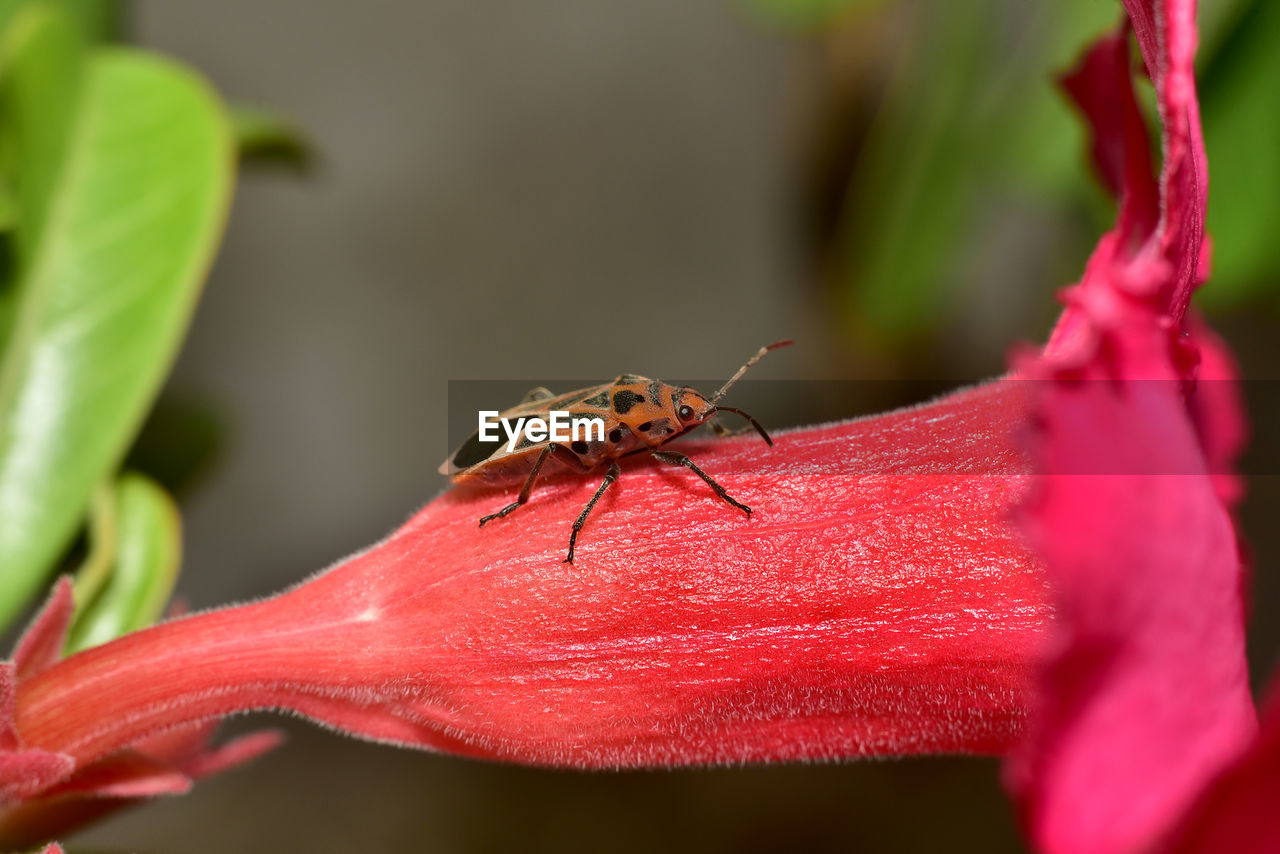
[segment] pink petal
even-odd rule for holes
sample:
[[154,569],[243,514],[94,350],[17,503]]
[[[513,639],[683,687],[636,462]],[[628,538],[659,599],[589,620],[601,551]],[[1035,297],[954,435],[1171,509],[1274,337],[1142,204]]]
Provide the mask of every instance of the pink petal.
[[1194,56],[1198,40],[1195,0],[1122,0],[1128,12],[1149,73],[1155,83],[1162,124],[1163,166],[1161,176],[1161,221],[1157,236],[1160,256],[1173,264],[1172,274],[1161,289],[1163,304],[1174,319],[1180,321],[1188,309],[1193,288],[1206,278],[1201,269],[1200,256],[1205,240],[1204,224],[1207,207],[1208,175],[1194,76]]
[[40,768],[19,767],[14,770],[22,788],[14,790],[0,814],[0,850],[30,847],[51,837],[64,835],[122,808],[147,798],[187,793],[195,779],[221,772],[252,759],[278,744],[281,736],[274,732],[251,733],[212,750],[206,744],[212,728],[207,724],[199,724],[173,732],[160,733],[144,741],[151,753],[128,748],[76,768],[72,757],[38,752],[0,754],[0,770],[8,757],[20,757],[36,754],[40,757],[59,756],[58,775],[39,773]]
[[61,657],[67,630],[74,612],[74,604],[71,581],[64,576],[55,585],[49,599],[18,641],[13,658],[17,679],[22,680],[51,666]]
[[1086,54],[1078,68],[1062,78],[1062,85],[1085,115],[1092,132],[1092,156],[1105,185],[1122,202],[1116,229],[1127,239],[1143,239],[1153,231],[1159,214],[1159,195],[1151,161],[1149,140],[1131,83],[1128,33],[1122,30],[1114,35],[1100,38]]
[[252,733],[233,739],[213,749],[207,749],[191,755],[180,766],[184,774],[194,780],[220,773],[253,760],[280,745],[284,739],[283,732],[275,730],[266,730]]
[[14,721],[17,687],[15,668],[11,661],[0,662],[0,751],[15,749],[18,745]]
[[0,751],[0,807],[33,796],[65,779],[75,770],[75,760],[68,755],[36,749]]
[[156,757],[165,757],[175,762],[197,755],[205,750],[213,737],[220,723],[219,719],[211,718],[201,721],[156,733],[131,745],[132,749],[143,754]]
[[1207,474],[1177,381],[1112,383],[1089,380],[1061,385],[1046,393],[1038,443],[1049,474],[1029,511],[1028,528],[1054,578],[1061,621],[1039,708],[1024,745],[1009,765],[1009,782],[1025,803],[1025,820],[1039,849],[1052,852],[1105,852],[1135,850],[1176,820],[1206,780],[1248,743],[1256,729],[1245,667],[1239,558],[1231,520]]
[[[1117,853],[1145,848],[1168,831],[1210,778],[1243,751],[1257,730],[1245,669],[1240,552],[1225,499],[1234,499],[1231,465],[1244,429],[1229,355],[1199,324],[1184,317],[1191,289],[1203,278],[1204,161],[1190,64],[1194,47],[1194,4],[1177,0],[1155,3],[1126,2],[1157,89],[1165,129],[1160,218],[1151,233],[1133,232],[1130,199],[1146,197],[1144,170],[1124,169],[1120,220],[1094,253],[1082,282],[1068,293],[1069,307],[1043,356],[1024,365],[1026,375],[1046,379],[1031,443],[1043,479],[1026,510],[1026,529],[1047,563],[1060,615],[1033,722],[1007,767],[1008,782],[1021,801],[1030,836],[1040,851]],[[1085,105],[1104,152],[1132,146],[1133,118],[1120,120]],[[1101,67],[1119,75],[1125,63],[1111,61],[1074,74],[1094,99],[1107,84]],[[1116,51],[1114,38],[1094,50],[1091,57]],[[1128,81],[1114,80],[1112,89],[1128,93]],[[1129,97],[1120,98],[1127,112],[1137,111]]]
[[1021,726],[1023,688],[1046,615],[1039,569],[1007,521],[1008,508],[1023,494],[1025,463],[1010,434],[1026,407],[1025,388],[1007,382],[967,391],[918,409],[780,435],[775,449],[740,439],[687,448],[756,512],[748,522],[684,472],[642,464],[630,468],[584,531],[576,566],[562,564],[570,524],[596,483],[572,478],[548,484],[519,513],[480,530],[475,522],[507,496],[455,489],[435,501],[387,540],[286,593],[263,602],[185,617],[77,654],[22,685],[16,719],[24,743],[67,751],[85,763],[171,727],[251,708],[283,707],[363,737],[471,755],[549,765],[606,767],[944,752],[999,753]]
[[1198,355],[1196,393],[1189,399],[1190,411],[1209,470],[1212,474],[1218,494],[1226,506],[1235,507],[1243,494],[1243,482],[1234,472],[1234,467],[1246,443],[1248,430],[1244,415],[1245,410],[1238,383],[1239,371],[1231,354],[1223,341],[1193,312],[1190,317],[1191,340],[1197,342]]
[[68,795],[85,795],[130,799],[187,793],[193,783],[188,776],[176,771],[165,762],[125,749],[79,770],[72,778],[41,792],[42,797],[56,797]]
[[1237,854],[1267,854],[1280,850],[1280,823],[1276,819],[1275,810],[1280,801],[1280,691],[1277,691],[1269,706],[1259,739],[1242,759],[1213,782],[1178,830],[1168,850],[1173,854],[1214,854],[1219,851]]

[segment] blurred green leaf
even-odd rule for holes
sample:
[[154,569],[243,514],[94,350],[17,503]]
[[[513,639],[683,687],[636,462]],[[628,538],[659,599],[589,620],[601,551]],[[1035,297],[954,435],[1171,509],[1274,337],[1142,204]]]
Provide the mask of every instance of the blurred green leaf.
[[[66,156],[74,110],[79,96],[85,53],[83,39],[67,18],[51,3],[28,3],[19,15],[15,7],[4,29],[0,49],[0,167],[8,185],[15,218],[21,218],[21,228],[15,221],[12,250],[18,263],[33,256],[46,230],[53,183]],[[16,263],[5,267],[6,278],[0,286],[0,345],[6,353],[23,282],[17,276]]]
[[1210,167],[1209,230],[1213,240],[1213,284],[1199,292],[1200,299],[1210,308],[1227,308],[1265,295],[1273,297],[1280,292],[1280,248],[1274,236],[1280,218],[1280,111],[1274,107],[1280,86],[1280,3],[1256,1],[1243,13],[1201,77],[1202,111]]
[[865,336],[877,336],[882,343],[901,344],[935,326],[965,292],[959,281],[966,243],[972,240],[992,199],[1003,193],[1045,198],[1071,197],[1079,183],[1084,139],[1076,119],[1053,84],[1054,75],[1070,64],[1088,39],[1119,21],[1119,10],[1110,4],[1021,4],[998,0],[976,0],[970,3],[917,2],[908,7],[914,16],[908,43],[855,168],[839,241],[837,272],[852,320]]
[[78,608],[68,639],[67,653],[109,641],[117,636],[149,626],[162,615],[176,582],[181,556],[181,523],[175,503],[159,485],[137,473],[126,473],[117,483],[105,489],[106,495],[95,501],[89,557],[77,576],[75,592]]
[[893,0],[743,0],[746,6],[759,17],[769,23],[795,29],[806,29],[828,24],[841,17],[871,10]]
[[18,205],[13,189],[7,182],[0,180],[0,232],[7,232],[16,225],[18,213]]
[[31,0],[0,0],[0,37],[4,37],[4,32],[19,9]]
[[[173,63],[133,51],[105,47],[90,54],[68,117],[49,114],[50,79],[59,79],[75,54],[66,45],[67,20],[44,7],[24,9],[18,16],[39,15],[23,32],[18,59],[6,68],[5,133],[12,135],[19,203],[17,302],[0,372],[0,560],[6,569],[0,595],[0,623],[12,616],[36,590],[79,523],[92,489],[119,463],[168,369],[185,329],[224,224],[233,175],[231,135],[220,102],[201,80]],[[56,147],[59,157],[32,145],[39,138]]]
[[245,162],[285,164],[303,170],[309,167],[313,160],[313,151],[304,134],[292,121],[277,113],[260,107],[243,104],[234,104],[229,107],[240,158]]
[[107,42],[119,40],[123,32],[125,4],[116,0],[60,0],[87,39],[92,42]]
[[1202,77],[1202,71],[1214,61],[1226,40],[1239,24],[1242,17],[1254,6],[1259,4],[1263,0],[1213,0],[1213,2],[1201,3],[1198,8],[1199,42],[1197,53],[1197,76]]
[[117,549],[116,534],[117,530],[116,493],[113,484],[101,484],[94,491],[89,505],[85,555],[76,573],[74,588],[76,602],[82,608],[84,603],[90,602],[105,584],[114,565]]

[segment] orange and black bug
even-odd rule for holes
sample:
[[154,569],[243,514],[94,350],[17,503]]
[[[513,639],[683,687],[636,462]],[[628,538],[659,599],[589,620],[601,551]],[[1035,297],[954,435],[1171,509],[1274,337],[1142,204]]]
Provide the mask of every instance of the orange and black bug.
[[[720,411],[742,415],[771,447],[773,443],[767,432],[753,417],[737,409],[716,404],[731,386],[769,351],[793,343],[787,339],[762,348],[710,398],[689,387],[676,386],[634,375],[621,375],[612,382],[559,395],[540,387],[531,391],[520,404],[499,414],[502,419],[545,417],[552,411],[568,411],[571,418],[598,418],[604,422],[603,439],[590,441],[534,442],[524,435],[510,451],[504,442],[482,441],[478,431],[440,466],[439,471],[457,483],[492,485],[523,485],[516,500],[495,513],[481,518],[479,525],[507,515],[526,503],[540,474],[561,470],[585,473],[608,461],[604,479],[573,525],[566,563],[572,563],[578,534],[598,500],[620,474],[618,458],[646,450],[661,462],[688,468],[704,480],[721,499],[750,516],[752,510],[732,497],[684,454],[660,450],[660,446],[701,425]],[[728,432],[712,421],[718,433]]]

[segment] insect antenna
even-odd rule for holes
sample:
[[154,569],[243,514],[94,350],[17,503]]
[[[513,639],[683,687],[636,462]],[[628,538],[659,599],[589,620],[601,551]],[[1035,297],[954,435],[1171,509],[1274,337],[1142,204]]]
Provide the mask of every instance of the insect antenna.
[[711,412],[731,412],[739,415],[747,419],[750,423],[771,448],[774,444],[771,438],[762,426],[749,414],[739,409],[721,406],[717,406]]
[[[794,342],[788,338],[763,347],[744,364],[709,400],[713,404],[717,401],[754,365],[770,351],[779,348],[790,345]],[[757,429],[763,434],[763,430],[756,424]],[[736,412],[738,410],[726,410]]]

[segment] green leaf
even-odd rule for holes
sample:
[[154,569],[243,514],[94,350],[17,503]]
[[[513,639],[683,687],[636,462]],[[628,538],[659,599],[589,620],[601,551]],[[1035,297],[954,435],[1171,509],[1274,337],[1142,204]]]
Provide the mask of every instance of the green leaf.
[[33,256],[47,226],[52,187],[66,158],[85,59],[85,44],[70,20],[51,3],[29,3],[10,18],[0,43],[0,164],[14,209],[14,232],[7,247],[17,257],[5,265],[5,278],[0,287],[0,345],[6,352],[24,282],[15,276],[19,264]]
[[93,42],[106,42],[119,40],[124,29],[124,4],[115,0],[60,0],[63,5],[87,39]]
[[[173,63],[134,51],[110,48],[95,51],[87,61],[60,158],[45,156],[23,144],[15,147],[20,206],[18,302],[0,373],[0,561],[6,572],[0,592],[0,623],[19,610],[41,583],[79,523],[92,489],[118,465],[167,371],[182,338],[223,227],[234,173],[231,137],[221,103],[201,80]],[[26,126],[42,118],[38,103],[10,115],[18,142],[51,131]]]
[[105,42],[119,39],[124,29],[124,4],[115,0],[0,0],[0,32],[24,7],[53,6],[56,12],[75,28],[83,39],[89,42]]
[[16,225],[18,216],[18,205],[13,188],[0,178],[0,232],[7,232]]
[[1210,170],[1208,226],[1213,239],[1213,280],[1198,296],[1210,308],[1221,309],[1239,305],[1251,299],[1280,294],[1280,249],[1274,236],[1280,214],[1280,112],[1272,107],[1280,82],[1280,53],[1275,47],[1280,37],[1280,3],[1256,1],[1241,17],[1204,73],[1202,84],[1202,112]]
[[174,588],[181,557],[181,524],[177,507],[165,491],[145,476],[128,473],[105,491],[105,495],[96,501],[90,536],[90,555],[76,578],[75,600],[79,605],[69,636],[67,653],[109,641],[117,636],[149,626],[161,616]]
[[241,160],[252,163],[277,163],[291,166],[301,170],[309,168],[314,158],[313,149],[303,133],[292,121],[272,111],[260,107],[243,104],[232,104],[230,110],[234,131]]
[[1197,53],[1197,77],[1202,79],[1204,69],[1210,66],[1217,58],[1220,50],[1228,38],[1238,27],[1242,17],[1252,8],[1266,0],[1214,0],[1214,2],[1201,4],[1198,10],[1199,42]]
[[0,0],[0,39],[6,36],[5,31],[19,10],[31,0]]
[[1083,43],[1119,20],[1119,10],[1109,4],[1032,4],[1010,19],[1010,4],[996,0],[976,0],[964,4],[930,3],[917,6],[913,29],[880,109],[872,124],[854,170],[839,239],[837,273],[851,321],[866,337],[877,336],[881,343],[899,345],[934,328],[969,287],[966,247],[978,243],[984,213],[1001,193],[1038,202],[1069,197],[1079,180],[1084,140],[1074,117],[1053,84],[1054,75],[1070,63]]
[[76,602],[82,605],[91,601],[107,582],[115,562],[117,549],[117,513],[116,492],[113,484],[103,484],[96,488],[91,498],[88,515],[86,554],[76,574],[74,589]]

